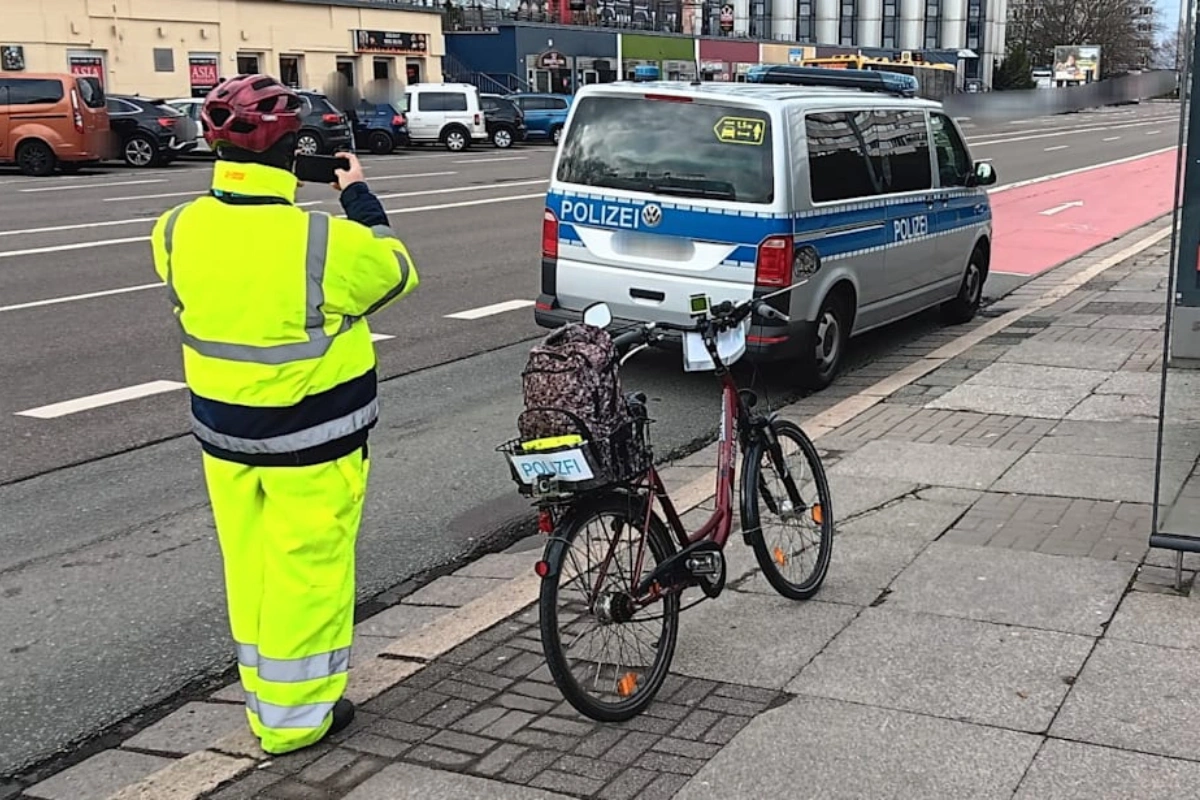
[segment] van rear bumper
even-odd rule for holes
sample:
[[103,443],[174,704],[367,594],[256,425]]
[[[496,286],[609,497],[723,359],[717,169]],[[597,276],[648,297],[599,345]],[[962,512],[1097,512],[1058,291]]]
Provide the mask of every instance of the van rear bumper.
[[[796,359],[815,334],[815,323],[794,321],[784,326],[753,325],[747,343],[746,359],[759,363],[766,363]],[[535,323],[543,328],[552,329],[574,322],[581,322],[582,313],[558,307],[554,301],[544,295],[537,300],[534,313]],[[612,324],[616,330],[642,323],[634,320],[615,318]],[[679,334],[667,334],[662,343],[667,346],[679,346]]]

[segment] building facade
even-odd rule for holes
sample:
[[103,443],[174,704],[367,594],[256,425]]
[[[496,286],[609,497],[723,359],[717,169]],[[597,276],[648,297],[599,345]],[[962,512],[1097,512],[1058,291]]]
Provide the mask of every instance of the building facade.
[[265,72],[297,88],[325,89],[337,78],[359,89],[376,79],[408,83],[441,81],[444,46],[441,9],[398,0],[31,0],[4,0],[0,20],[0,49],[3,71],[68,72],[97,76],[109,92],[161,97],[203,96],[222,78],[241,73]]

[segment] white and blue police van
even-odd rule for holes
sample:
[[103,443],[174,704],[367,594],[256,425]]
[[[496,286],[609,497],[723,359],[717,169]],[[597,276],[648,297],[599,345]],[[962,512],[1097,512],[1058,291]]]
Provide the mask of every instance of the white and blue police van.
[[796,286],[768,300],[787,320],[753,317],[747,339],[747,358],[786,362],[786,371],[811,388],[824,388],[837,374],[850,337],[936,306],[952,324],[971,320],[979,308],[992,247],[991,211],[986,188],[997,180],[990,164],[974,162],[959,127],[938,103],[916,98],[916,79],[895,73],[782,66],[753,67],[746,83],[631,82],[586,86],[576,96],[554,164],[543,220],[541,288],[534,314],[539,325],[552,328],[577,319],[592,303],[607,303],[616,321],[689,323],[692,295],[706,293],[714,303],[771,294]]

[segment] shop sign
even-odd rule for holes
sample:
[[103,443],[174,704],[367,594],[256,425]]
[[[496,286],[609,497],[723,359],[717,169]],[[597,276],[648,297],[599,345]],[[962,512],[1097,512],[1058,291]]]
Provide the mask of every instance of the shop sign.
[[25,60],[23,46],[19,45],[0,45],[0,69],[7,71],[23,71],[25,68]]
[[542,53],[538,56],[537,63],[538,68],[549,70],[557,70],[567,68],[568,63],[567,58],[563,53],[553,50],[549,50]]
[[70,55],[68,59],[69,70],[72,75],[96,78],[104,86],[104,72],[103,59],[99,56]]
[[732,31],[734,23],[734,9],[732,5],[727,4],[720,7],[720,16],[719,14],[720,29],[724,32]]
[[189,80],[193,97],[205,96],[218,85],[219,80],[218,73],[218,58],[211,56],[189,56]]
[[354,37],[354,48],[357,53],[405,54],[423,55],[428,52],[428,35],[423,33],[398,32],[354,29],[352,33]]
[[800,48],[790,48],[788,51],[788,64],[800,64],[804,59],[804,50]]

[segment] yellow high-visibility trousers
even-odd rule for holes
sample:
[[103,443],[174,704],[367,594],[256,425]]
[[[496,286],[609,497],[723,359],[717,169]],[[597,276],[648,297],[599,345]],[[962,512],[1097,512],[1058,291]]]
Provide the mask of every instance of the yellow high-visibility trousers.
[[250,467],[203,455],[205,476],[224,564],[228,610],[250,726],[266,753],[283,754],[315,743],[329,730],[333,705],[344,694],[347,683],[355,600],[355,551],[370,463],[363,448],[336,461],[301,467]]

